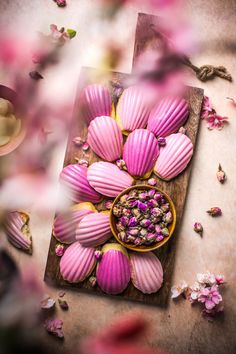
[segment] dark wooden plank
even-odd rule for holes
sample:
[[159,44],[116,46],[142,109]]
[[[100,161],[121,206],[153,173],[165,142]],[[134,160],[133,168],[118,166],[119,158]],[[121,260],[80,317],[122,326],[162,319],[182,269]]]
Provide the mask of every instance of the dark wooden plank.
[[[137,290],[131,283],[125,291],[120,295],[112,298],[128,299],[154,305],[158,305],[163,306],[167,303],[174,263],[174,256],[186,197],[191,168],[191,163],[186,170],[176,178],[170,182],[165,182],[158,179],[158,186],[164,191],[169,194],[176,206],[177,214],[177,222],[176,229],[172,238],[167,244],[155,252],[161,261],[164,271],[164,283],[162,288],[156,294],[146,295]],[[76,147],[72,142],[73,137],[78,136],[86,138],[87,134],[87,128],[81,116],[77,100],[75,106],[74,115],[71,126],[71,132],[68,141],[64,165],[76,162],[75,157],[88,159],[90,164],[100,159],[91,151],[84,153],[81,148]],[[75,284],[70,284],[62,279],[59,270],[59,259],[55,255],[54,250],[57,242],[52,236],[49,252],[45,275],[45,280],[50,283],[62,287],[66,287],[95,294],[104,294],[98,287],[92,288],[87,279],[83,283]],[[121,93],[122,89],[117,90],[117,87],[125,88],[129,74],[113,73],[98,76],[96,69],[86,68],[82,68],[80,76],[77,97],[82,88],[88,84],[94,82],[102,82],[109,85],[114,104],[118,98],[117,93]],[[187,129],[187,134],[195,146],[197,136],[201,106],[203,97],[203,90],[196,88],[189,88],[188,94],[188,98],[190,109],[190,114],[187,122],[185,126]],[[151,28],[158,22],[155,16],[140,14],[138,20],[135,43],[134,58],[134,63],[139,54],[143,52],[148,47],[149,33],[153,48],[155,46],[155,38],[152,31],[145,32],[145,28],[151,24]],[[104,210],[104,204],[100,204],[97,209]],[[145,183],[145,181],[137,181],[137,183]],[[159,37],[156,37],[156,41],[159,41]],[[139,36],[141,32],[141,41]]]

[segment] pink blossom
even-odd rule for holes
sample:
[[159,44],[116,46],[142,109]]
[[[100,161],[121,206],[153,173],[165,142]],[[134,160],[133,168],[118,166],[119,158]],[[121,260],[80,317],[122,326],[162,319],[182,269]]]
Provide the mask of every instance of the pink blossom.
[[199,293],[198,300],[199,302],[204,303],[205,307],[207,310],[211,310],[217,306],[222,300],[222,297],[219,292],[218,287],[217,285],[213,285],[212,287],[208,287],[201,289]]
[[215,113],[214,108],[213,110],[212,103],[210,101],[209,97],[205,96],[204,96],[202,108],[201,113],[201,118],[203,119],[207,119],[210,113]]
[[217,114],[218,113],[213,113],[208,116],[208,118],[206,118],[207,122],[207,126],[209,130],[216,129],[221,130],[224,126],[225,123],[228,123],[228,119],[227,117],[223,117]]
[[220,285],[225,283],[225,279],[223,275],[216,275],[215,278],[217,284]]

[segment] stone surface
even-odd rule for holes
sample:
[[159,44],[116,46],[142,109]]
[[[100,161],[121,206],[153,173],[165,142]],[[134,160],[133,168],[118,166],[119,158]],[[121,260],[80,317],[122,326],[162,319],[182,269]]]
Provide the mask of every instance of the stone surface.
[[[225,314],[223,319],[210,323],[202,319],[198,308],[193,308],[185,301],[171,302],[166,310],[124,301],[111,300],[105,297],[98,297],[67,291],[66,299],[71,308],[68,313],[60,312],[60,316],[64,321],[65,343],[59,342],[55,352],[74,353],[80,339],[86,335],[109,323],[115,318],[134,310],[149,318],[154,328],[147,338],[148,343],[172,353],[211,354],[234,353],[236,349],[235,329],[236,325],[236,280],[235,264],[236,260],[235,245],[235,222],[236,192],[234,180],[236,173],[236,150],[235,146],[236,124],[236,110],[224,97],[229,96],[236,96],[235,84],[219,79],[204,84],[194,79],[189,79],[189,85],[202,87],[211,98],[218,113],[229,117],[231,123],[220,132],[216,131],[208,131],[203,121],[201,125],[188,194],[178,245],[173,280],[173,285],[183,279],[191,284],[195,279],[195,273],[207,270],[224,274],[228,283],[223,293],[225,304]],[[4,24],[6,28],[12,26],[15,30],[24,32],[27,26],[27,32],[41,31],[46,32],[50,23],[54,23],[78,30],[78,37],[71,42],[70,51],[61,67],[60,75],[54,77],[52,73],[44,84],[49,92],[53,86],[63,95],[63,82],[62,77],[66,70],[68,86],[67,92],[75,88],[80,66],[85,65],[96,66],[96,59],[91,54],[96,51],[104,33],[108,32],[108,26],[105,22],[99,32],[92,25],[98,10],[93,0],[68,0],[68,8],[59,10],[52,0],[16,0],[11,2],[2,0],[0,4],[0,24]],[[226,66],[233,77],[236,77],[236,71],[234,53],[229,51],[229,42],[236,43],[236,2],[228,0],[223,2],[219,0],[212,1],[192,0],[187,2],[187,13],[196,29],[198,38],[201,43],[201,49],[193,58],[194,64],[199,65],[208,63]],[[8,247],[22,268],[34,262],[42,278],[44,273],[54,212],[49,215],[39,215],[34,207],[31,220],[34,243],[34,253],[32,258]],[[123,72],[130,72],[132,63],[133,41],[138,11],[147,12],[145,6],[133,6],[127,6],[127,10],[113,25],[117,37],[127,40],[127,49],[119,69]],[[219,161],[228,175],[228,181],[222,186],[215,177]],[[218,205],[223,209],[223,217],[211,219],[205,212],[209,207]],[[58,152],[58,156],[54,163],[57,168],[55,174],[61,170],[65,149],[65,143]],[[204,235],[201,239],[191,228],[196,219],[204,225]],[[46,291],[55,296],[59,290],[51,288]],[[1,74],[0,79],[4,84],[4,78]]]

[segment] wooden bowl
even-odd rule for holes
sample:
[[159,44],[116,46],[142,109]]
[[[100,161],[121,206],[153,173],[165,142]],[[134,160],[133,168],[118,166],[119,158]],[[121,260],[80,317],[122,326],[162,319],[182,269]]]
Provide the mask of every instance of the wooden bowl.
[[[21,126],[21,129],[19,133],[16,137],[11,138],[10,142],[0,147],[0,156],[3,156],[8,154],[15,150],[23,141],[25,137],[26,133],[25,127]],[[6,86],[2,85],[0,85],[0,98],[3,98],[11,102],[14,106],[17,100],[17,96],[16,92]],[[21,122],[23,124],[22,119]]]
[[[114,236],[117,241],[118,242],[125,247],[130,250],[140,252],[147,252],[152,251],[161,247],[166,243],[168,242],[172,235],[174,231],[176,224],[176,212],[174,204],[172,200],[166,193],[159,189],[159,188],[148,185],[135,185],[126,189],[119,194],[115,199],[112,205],[112,207],[110,211],[110,224],[112,232]],[[117,217],[113,215],[113,209],[116,204],[123,195],[129,193],[129,192],[134,189],[143,190],[149,190],[154,189],[165,197],[170,206],[170,212],[171,210],[173,216],[173,220],[171,224],[169,224],[168,228],[169,232],[169,236],[164,238],[161,242],[158,242],[153,245],[149,246],[142,245],[138,246],[135,246],[131,244],[127,243],[124,242],[119,239],[118,234],[119,233],[116,226],[117,221]]]

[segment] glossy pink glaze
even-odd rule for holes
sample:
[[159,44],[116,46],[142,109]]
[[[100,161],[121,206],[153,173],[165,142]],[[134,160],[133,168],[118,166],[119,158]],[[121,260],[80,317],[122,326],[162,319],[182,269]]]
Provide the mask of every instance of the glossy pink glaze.
[[121,130],[116,122],[113,118],[106,116],[102,116],[94,119],[90,124],[88,130],[88,136],[87,141],[90,146],[95,153],[101,158],[107,161],[111,162],[119,159],[122,154],[122,148],[123,140]]
[[158,291],[162,285],[163,281],[163,271],[162,266],[159,260],[155,254],[151,252],[145,253],[138,253],[134,252],[130,254],[131,278],[132,282],[135,287],[145,294],[149,294],[154,293]]
[[88,169],[88,180],[91,186],[98,192],[106,196],[112,197],[116,197],[123,189],[127,188],[132,185],[133,181],[132,177],[127,173],[121,170],[114,164],[107,162],[99,161],[101,162],[96,162],[91,165]]
[[67,248],[65,252],[60,261],[60,272],[63,278],[69,282],[74,283],[83,281],[87,277],[89,276],[93,269],[96,263],[95,257],[94,255],[95,249],[93,248],[84,247],[77,242],[75,242]]
[[82,111],[83,116],[88,125],[94,118],[101,116],[110,116],[112,109],[112,102],[110,94],[108,88],[99,84],[91,84],[84,88],[80,95],[79,102],[79,106]]
[[169,180],[175,177],[183,171],[187,166],[190,161],[193,154],[193,145],[191,141],[185,134],[178,133],[170,135],[166,139],[166,147],[161,148],[159,156],[154,167],[154,172],[164,179]]
[[165,137],[169,135],[178,131],[181,126],[185,123],[187,119],[189,114],[189,110],[188,105],[185,99],[180,97],[165,97],[153,108],[150,114],[148,121],[147,129],[153,132],[157,136]]
[[138,129],[130,133],[124,146],[123,157],[127,167],[128,171],[132,176],[139,177],[143,176],[152,169],[154,165],[159,154],[159,148],[157,140],[154,134],[145,129]]
[[112,235],[110,225],[109,217],[109,213],[99,212],[101,213],[96,213],[85,216],[81,221],[78,226],[76,230],[76,240],[80,242],[80,244],[86,247],[96,247],[106,242]]
[[60,175],[60,182],[67,188],[69,198],[73,200],[73,201],[77,203],[89,201],[93,203],[98,203],[101,199],[101,195],[94,190],[89,183],[87,177],[87,167],[77,164],[71,164],[65,167],[64,167]]

